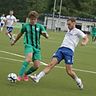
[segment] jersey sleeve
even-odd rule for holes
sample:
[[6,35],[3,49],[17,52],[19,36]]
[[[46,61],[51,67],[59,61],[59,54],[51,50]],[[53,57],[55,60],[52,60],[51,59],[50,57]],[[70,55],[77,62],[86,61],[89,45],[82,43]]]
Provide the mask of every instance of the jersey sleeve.
[[46,30],[43,25],[40,26],[41,32],[42,33],[47,33]]
[[22,33],[26,32],[26,28],[25,25],[22,25],[21,32]]
[[87,35],[84,33],[80,30],[78,30],[78,36],[81,38],[83,38]]
[[15,16],[14,17],[14,22],[17,22],[17,20]]

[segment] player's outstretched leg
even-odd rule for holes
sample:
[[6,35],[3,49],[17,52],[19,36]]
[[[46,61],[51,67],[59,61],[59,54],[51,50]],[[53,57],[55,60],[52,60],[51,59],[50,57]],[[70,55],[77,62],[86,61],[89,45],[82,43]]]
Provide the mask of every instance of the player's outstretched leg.
[[35,75],[29,75],[29,76],[34,82],[38,83],[41,78],[45,76],[45,75],[51,71],[58,62],[59,61],[55,58],[52,58],[51,63],[48,64],[48,66],[46,66],[44,70],[40,72],[37,76]]
[[81,89],[83,89],[83,84],[81,79],[79,78],[78,77],[74,71],[72,69],[72,65],[68,64],[66,64],[66,71],[70,77],[71,76],[76,82],[77,86]]

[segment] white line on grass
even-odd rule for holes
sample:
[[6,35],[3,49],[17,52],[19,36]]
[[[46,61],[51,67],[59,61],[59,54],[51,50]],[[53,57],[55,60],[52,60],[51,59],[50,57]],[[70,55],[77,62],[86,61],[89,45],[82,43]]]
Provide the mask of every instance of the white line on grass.
[[[2,53],[8,54],[20,57],[24,58],[26,57],[18,54],[17,54],[5,51],[0,51]],[[77,69],[74,68],[72,69],[78,71],[88,73],[96,74],[96,72],[94,71],[85,70]],[[10,58],[0,57],[2,59],[4,59],[14,61],[22,62],[24,61],[20,60]],[[61,68],[65,69],[65,67],[58,66],[54,66],[57,68]],[[41,62],[41,64],[47,66],[45,65],[49,65],[43,62]]]
[[8,60],[12,61],[23,62],[22,60],[12,59],[12,58],[0,57],[0,59]]

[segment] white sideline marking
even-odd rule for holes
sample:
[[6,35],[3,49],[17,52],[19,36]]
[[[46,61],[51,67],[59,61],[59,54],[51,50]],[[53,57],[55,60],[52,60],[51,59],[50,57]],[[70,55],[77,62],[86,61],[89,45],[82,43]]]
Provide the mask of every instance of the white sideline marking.
[[[16,56],[24,58],[26,57],[18,54],[17,54],[5,51],[0,51],[2,53],[4,53]],[[74,68],[72,69],[78,71],[88,73],[96,74],[96,72],[94,71],[85,70],[77,69]],[[22,62],[24,61],[20,60],[10,58],[0,57],[2,59],[4,59],[14,61]],[[58,66],[54,66],[57,68],[61,68],[65,69],[65,67]],[[41,61],[42,65],[46,65],[44,66],[49,65],[43,62],[42,63]]]
[[0,57],[1,59],[13,61],[24,62],[21,60],[13,59],[11,58]]

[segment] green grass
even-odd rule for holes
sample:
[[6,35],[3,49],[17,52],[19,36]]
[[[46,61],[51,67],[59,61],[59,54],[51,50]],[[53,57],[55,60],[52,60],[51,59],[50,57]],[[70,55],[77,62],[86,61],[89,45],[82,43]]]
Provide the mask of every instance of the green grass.
[[[7,75],[12,72],[18,74],[18,72],[21,66],[21,62],[17,61],[17,62],[11,60],[7,60],[0,58],[0,96],[95,96],[96,92],[95,93],[96,87],[96,83],[95,85],[96,79],[96,74],[89,73],[85,72],[76,71],[76,72],[80,78],[82,78],[84,85],[84,90],[82,90],[82,91],[78,89],[75,83],[66,73],[65,69],[61,68],[54,68],[51,72],[51,73],[45,76],[40,82],[41,83],[36,84],[30,80],[31,81],[26,82],[22,81],[23,82],[10,83],[7,79]],[[90,40],[87,46],[83,47],[80,46],[80,43],[76,49],[75,54],[74,63],[73,67],[79,69],[83,70],[87,70],[96,72],[96,44],[92,44],[90,36],[89,35]],[[64,33],[62,32],[49,32],[50,37],[47,41],[46,39],[42,37],[41,40],[42,59],[43,62],[48,63],[50,62],[50,59],[52,55],[57,49],[60,45],[64,37]],[[1,33],[0,34],[0,50],[6,51],[22,55],[24,55],[23,50],[24,52],[23,45],[23,38],[20,39],[15,46],[11,47],[9,41],[8,37],[3,32]],[[24,61],[23,60],[25,59],[20,57],[7,54],[0,52],[0,57],[15,59]],[[40,68],[36,73],[37,73],[41,71],[44,67],[42,64]],[[64,61],[63,61],[57,66],[64,66]],[[15,29],[14,33],[17,34],[19,31],[19,29]]]

